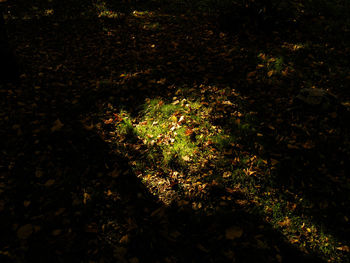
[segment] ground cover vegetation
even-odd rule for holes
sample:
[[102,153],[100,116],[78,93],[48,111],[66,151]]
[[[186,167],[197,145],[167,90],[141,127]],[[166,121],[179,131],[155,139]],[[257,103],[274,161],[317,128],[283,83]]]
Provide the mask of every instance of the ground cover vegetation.
[[350,211],[349,144],[349,53],[349,2],[340,0],[276,1],[232,1],[224,0],[178,1],[43,0],[9,1],[0,3],[5,19],[1,23],[0,146],[0,209],[1,217],[0,262],[344,262],[349,262]]

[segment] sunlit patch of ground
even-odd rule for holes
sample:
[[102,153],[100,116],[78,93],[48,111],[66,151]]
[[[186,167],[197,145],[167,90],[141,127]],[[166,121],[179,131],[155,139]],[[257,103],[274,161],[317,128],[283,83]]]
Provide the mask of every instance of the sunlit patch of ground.
[[[282,195],[272,182],[274,171],[279,167],[279,161],[273,158],[267,158],[260,154],[264,148],[262,141],[263,134],[259,130],[256,112],[247,111],[241,95],[231,88],[218,88],[214,86],[201,86],[201,90],[189,92],[178,90],[173,98],[146,99],[139,115],[135,117],[110,105],[109,113],[104,116],[99,127],[110,143],[118,142],[116,151],[127,155],[131,166],[136,174],[153,194],[159,198],[166,205],[188,206],[195,210],[211,215],[221,206],[230,206],[231,201],[252,213],[256,213],[285,235],[290,242],[304,250],[310,249],[322,253],[332,253],[336,251],[324,249],[328,247],[336,247],[340,250],[348,248],[340,243],[331,235],[325,232],[307,216],[299,213],[301,207],[306,207],[310,204],[297,194],[287,191]],[[242,196],[238,200],[234,196],[238,193]],[[269,130],[275,130],[273,126],[269,124]],[[105,134],[104,129],[111,130]]]

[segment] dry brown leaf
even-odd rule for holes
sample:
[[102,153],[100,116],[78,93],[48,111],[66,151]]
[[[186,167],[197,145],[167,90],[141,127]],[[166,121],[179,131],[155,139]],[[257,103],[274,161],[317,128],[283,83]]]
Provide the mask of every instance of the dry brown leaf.
[[45,186],[48,187],[52,186],[55,182],[55,180],[53,179],[48,179],[50,180],[46,181]]
[[39,178],[43,176],[43,171],[42,170],[37,168],[35,174],[36,177]]
[[28,239],[31,235],[33,232],[33,226],[31,224],[27,224],[21,227],[17,230],[17,237],[20,239]]
[[58,216],[62,214],[65,210],[65,208],[60,208],[55,212],[55,216]]
[[256,72],[255,71],[251,71],[253,72],[250,72],[247,74],[247,78],[250,78],[256,75]]
[[61,234],[62,230],[60,229],[56,229],[52,231],[52,235],[55,236],[57,236]]
[[120,176],[121,174],[121,169],[119,168],[115,168],[110,174],[109,172],[109,176],[113,177],[111,178],[116,178]]
[[61,130],[64,125],[60,120],[61,119],[57,119],[54,123],[52,127],[51,128],[51,132],[53,132]]
[[139,259],[136,257],[132,257],[134,258],[129,259],[129,263],[139,263]]
[[286,227],[290,226],[291,222],[291,220],[287,217],[282,221],[277,224],[280,225],[282,227]]
[[121,238],[119,241],[120,244],[125,244],[129,243],[130,240],[129,235],[125,235],[122,237]]
[[109,119],[104,121],[104,124],[108,124],[106,125],[113,123],[113,119],[111,118]]
[[225,235],[226,239],[233,240],[239,238],[243,235],[243,229],[237,226],[233,226],[231,227],[227,229],[226,228]]
[[299,149],[299,147],[295,145],[289,144],[287,145],[288,149]]

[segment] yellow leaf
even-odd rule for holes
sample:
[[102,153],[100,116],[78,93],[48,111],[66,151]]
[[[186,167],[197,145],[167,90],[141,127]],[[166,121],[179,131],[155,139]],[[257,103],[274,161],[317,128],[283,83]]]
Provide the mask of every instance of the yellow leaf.
[[223,178],[227,178],[231,176],[233,174],[229,171],[227,171],[223,173]]
[[270,77],[274,74],[274,70],[271,70],[267,73],[268,77]]
[[177,120],[178,120],[176,116],[174,116],[174,115],[170,117],[170,120],[173,122],[177,122]]
[[257,56],[263,60],[266,60],[267,56],[266,58],[266,54],[262,53],[261,53]]
[[350,252],[350,250],[349,246],[344,246],[340,247],[337,247],[337,251],[338,250],[346,252]]
[[83,195],[83,203],[86,204],[88,200],[92,199],[91,198],[91,196],[87,193],[85,192]]
[[237,226],[232,226],[234,227],[231,227],[227,229],[226,228],[225,235],[226,239],[233,240],[239,238],[243,235],[243,229]]
[[249,168],[250,169],[247,168],[242,170],[244,171],[244,173],[249,176],[254,174],[255,173],[257,172],[253,171]]
[[289,75],[288,74],[288,68],[286,68],[286,69],[282,71],[282,75],[285,76]]

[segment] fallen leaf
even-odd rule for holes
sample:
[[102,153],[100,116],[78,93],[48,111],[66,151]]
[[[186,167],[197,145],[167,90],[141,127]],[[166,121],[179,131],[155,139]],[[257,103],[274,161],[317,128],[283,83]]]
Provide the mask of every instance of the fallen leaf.
[[109,119],[104,121],[104,124],[108,125],[109,124],[113,123],[113,119],[111,118]]
[[197,248],[206,253],[207,253],[211,252],[207,249],[201,244],[197,244]]
[[136,257],[132,257],[134,258],[129,259],[129,263],[139,263],[139,259]]
[[173,122],[177,122],[178,120],[176,116],[172,115],[170,118],[171,121]]
[[83,195],[83,203],[86,204],[88,200],[89,201],[91,198],[91,197],[88,193],[85,192]]
[[191,129],[187,129],[185,132],[186,137],[187,136],[190,136],[194,131]]
[[190,157],[188,156],[184,156],[181,158],[185,161],[190,161]]
[[279,162],[279,161],[275,159],[271,159],[271,162],[272,166],[276,166]]
[[55,180],[53,179],[48,179],[50,180],[46,181],[45,186],[48,187],[52,186],[55,182]]
[[340,246],[342,247],[337,247],[337,251],[338,250],[346,252],[350,252],[350,250],[349,246]]
[[289,144],[287,145],[288,149],[299,149],[299,147],[295,145],[291,144]]
[[39,178],[43,176],[43,171],[40,169],[36,169],[35,175],[38,179]]
[[130,240],[129,235],[125,235],[122,237],[121,238],[119,241],[120,244],[125,244],[129,243]]
[[64,125],[60,120],[61,119],[57,119],[54,123],[52,127],[51,128],[51,132],[53,132],[61,130]]
[[269,76],[267,77],[271,77],[274,73],[274,70],[269,70],[271,71],[268,71],[267,75]]
[[181,207],[185,206],[189,204],[189,201],[183,200],[179,200],[177,203],[178,206]]
[[277,224],[281,226],[281,227],[285,227],[290,226],[291,222],[289,218],[287,217],[282,221]]
[[120,176],[121,174],[121,169],[119,168],[115,168],[110,174],[109,172],[109,176],[113,177],[111,178],[116,178]]
[[229,171],[227,171],[223,173],[223,178],[226,178],[231,177],[232,173]]
[[98,227],[96,223],[92,223],[85,226],[85,232],[90,233],[97,233],[98,231]]
[[60,229],[55,229],[57,230],[53,230],[52,233],[53,236],[57,236],[61,234],[62,230]]
[[256,75],[256,72],[255,71],[251,71],[253,72],[250,72],[247,74],[247,78],[250,78]]
[[227,229],[226,228],[225,235],[226,239],[233,240],[239,238],[243,235],[243,229],[237,226],[233,226],[231,227]]
[[65,208],[60,208],[55,212],[55,216],[58,216],[62,214],[65,210]]
[[305,142],[302,146],[304,146],[302,147],[306,149],[310,149],[314,148],[314,144],[310,141]]
[[31,224],[27,224],[21,227],[17,230],[17,237],[20,239],[28,239],[30,237],[33,232],[33,228]]

